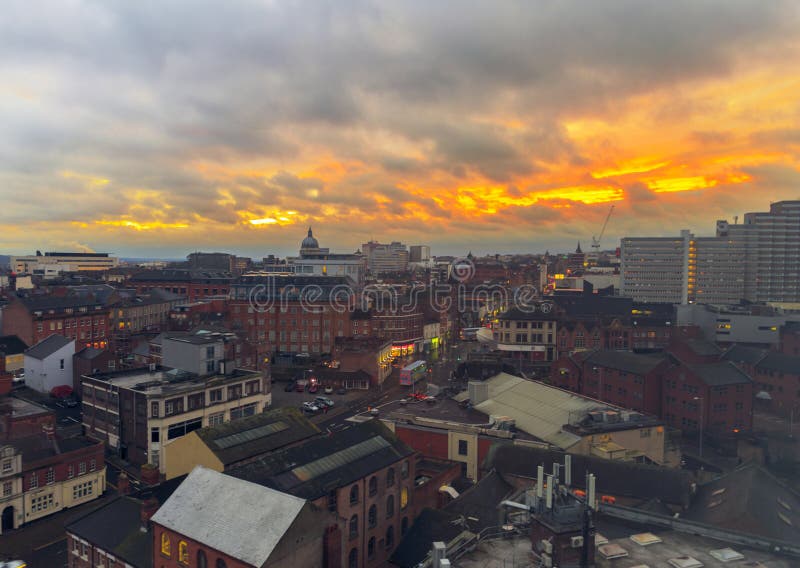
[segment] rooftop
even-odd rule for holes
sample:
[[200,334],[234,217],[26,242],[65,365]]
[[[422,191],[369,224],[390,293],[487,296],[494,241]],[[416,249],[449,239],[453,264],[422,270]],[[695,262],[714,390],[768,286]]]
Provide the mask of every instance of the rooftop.
[[14,335],[0,336],[0,352],[8,356],[22,353],[29,347],[18,336]]
[[11,416],[12,420],[28,416],[51,413],[52,411],[44,407],[29,401],[13,397],[0,397],[0,415],[5,416]]
[[686,364],[687,367],[704,382],[710,387],[734,384],[752,383],[752,379],[735,365],[729,361],[705,364]]
[[306,504],[303,499],[208,469],[198,465],[155,514],[152,518],[153,522],[230,556],[244,563],[255,566],[263,566]]
[[630,352],[605,350],[592,352],[586,359],[587,362],[593,365],[619,370],[639,375],[643,375],[648,373],[654,369],[660,364],[665,361],[664,357],[660,355],[638,354]]
[[518,320],[531,321],[536,321],[557,320],[556,315],[549,311],[545,312],[540,306],[531,306],[528,308],[523,309],[515,306],[509,309],[497,318],[501,320],[510,320],[514,321]]
[[774,352],[769,352],[757,363],[756,368],[760,370],[773,371],[781,373],[792,374],[796,375],[800,374],[800,357]]
[[119,388],[133,389],[155,395],[177,393],[224,384],[250,377],[255,379],[262,376],[260,372],[240,369],[236,369],[230,374],[201,377],[189,372],[161,367],[157,367],[154,371],[144,368],[134,369],[94,375],[87,378],[106,382]]
[[58,351],[71,343],[74,344],[75,340],[59,335],[50,335],[25,351],[25,356],[37,359],[42,360]]

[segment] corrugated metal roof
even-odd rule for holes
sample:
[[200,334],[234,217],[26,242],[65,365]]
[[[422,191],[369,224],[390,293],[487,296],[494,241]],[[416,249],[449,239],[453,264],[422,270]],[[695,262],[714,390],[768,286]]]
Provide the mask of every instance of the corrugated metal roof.
[[214,443],[218,448],[225,449],[241,444],[255,440],[261,437],[270,435],[288,429],[288,425],[282,421],[264,425],[241,432],[233,434],[217,439]]
[[214,549],[218,550],[248,565],[263,566],[307,502],[303,499],[214,471],[198,465],[152,517],[154,522]]
[[391,444],[384,438],[376,436],[325,457],[313,461],[305,465],[294,468],[292,472],[299,480],[306,481],[327,473],[355,461],[363,458],[381,449],[389,447]]
[[586,415],[590,410],[615,409],[615,407],[540,383],[523,379],[505,373],[501,373],[487,381],[489,388],[489,399],[473,407],[486,415],[507,416],[515,420],[516,427],[559,448],[567,449],[579,441],[579,436],[562,430],[562,426],[576,421]]

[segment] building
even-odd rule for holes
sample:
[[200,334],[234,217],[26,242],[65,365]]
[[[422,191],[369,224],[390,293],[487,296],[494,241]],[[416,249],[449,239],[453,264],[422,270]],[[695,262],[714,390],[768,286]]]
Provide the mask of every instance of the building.
[[2,325],[4,335],[16,335],[28,345],[33,345],[51,335],[61,335],[75,340],[79,347],[89,346],[97,348],[104,348],[108,345],[110,309],[94,296],[73,294],[64,297],[51,295],[34,295],[18,297],[12,294],[9,302],[3,309]]
[[789,417],[792,421],[800,409],[800,356],[787,354],[746,346],[734,345],[723,354],[722,358],[735,364],[744,372],[753,379],[754,383],[753,387],[757,404],[762,408],[776,414]]
[[129,283],[135,287],[137,294],[146,294],[154,290],[164,290],[185,298],[191,301],[212,297],[227,297],[230,291],[230,285],[234,279],[230,272],[187,268],[169,268],[171,269],[149,270],[138,272],[131,276]]
[[366,260],[367,269],[371,275],[381,275],[385,274],[406,272],[408,268],[409,256],[408,248],[403,244],[396,241],[386,244],[371,241],[362,245],[362,250]]
[[299,275],[347,278],[350,285],[359,285],[363,283],[366,269],[364,256],[358,252],[351,254],[331,253],[329,248],[320,248],[318,241],[313,235],[311,227],[309,227],[307,237],[302,241],[298,257],[287,258],[288,266],[291,271]]
[[751,302],[800,302],[800,201],[781,201],[770,204],[770,212],[753,212],[744,214],[744,224],[731,224],[725,220],[717,220],[715,237],[696,237],[685,229],[678,238],[623,238],[621,247],[622,294],[641,301],[679,303],[738,304],[742,299]]
[[3,370],[8,373],[17,373],[24,370],[24,351],[29,347],[20,338],[14,335],[0,337],[0,358],[2,361]]
[[60,252],[47,252],[43,255],[37,251],[37,255],[21,256],[11,256],[10,261],[11,271],[20,274],[51,274],[56,275],[62,272],[82,272],[103,271],[115,268],[119,265],[119,259],[106,253]]
[[677,306],[678,326],[696,326],[702,329],[704,336],[721,345],[740,344],[756,345],[764,347],[777,348],[781,341],[781,330],[785,326],[800,322],[800,315],[784,313],[768,306],[759,304],[738,306],[713,304],[707,305],[690,304]]
[[512,307],[500,315],[495,321],[493,330],[494,338],[497,343],[497,349],[510,358],[530,363],[550,363],[557,358],[557,320],[554,314],[544,311],[538,307],[525,310],[518,307]]
[[117,369],[117,361],[113,353],[107,349],[101,350],[90,347],[85,347],[74,354],[72,363],[73,375],[71,385],[75,393],[80,393],[80,378],[85,375],[91,375],[101,373],[112,372]]
[[102,444],[79,437],[56,440],[53,427],[46,427],[38,433],[5,441],[0,444],[0,481],[2,488],[0,507],[2,518],[2,533],[57,512],[92,500],[102,495],[106,488],[104,454]]
[[378,337],[360,337],[346,338],[336,339],[333,356],[339,370],[345,372],[365,371],[369,376],[371,385],[376,386],[382,385],[385,380],[392,374],[392,342]]
[[331,542],[330,534],[338,534],[337,519],[323,508],[317,507],[308,500],[258,484],[238,479],[198,465],[152,517],[153,565],[178,568],[186,566],[245,568],[281,568],[287,566],[342,566],[341,558],[330,557],[341,547],[341,542]]
[[171,479],[187,474],[197,465],[221,472],[243,465],[267,454],[295,444],[319,434],[320,430],[306,418],[296,408],[279,408],[238,420],[196,430],[165,444],[166,466],[166,478]]
[[430,246],[424,245],[413,245],[409,247],[409,262],[414,263],[429,263],[431,259],[430,250]]
[[199,375],[176,369],[169,370],[160,366],[81,377],[81,392],[84,430],[87,436],[105,443],[113,453],[137,466],[148,464],[158,467],[162,473],[166,471],[164,460],[164,444],[188,433],[206,426],[215,425],[260,413],[269,407],[271,401],[270,382],[259,372],[234,369],[226,370],[225,374],[209,373]]
[[342,536],[342,566],[353,568],[383,565],[397,546],[403,527],[409,527],[415,516],[414,490],[416,475],[416,459],[413,450],[399,440],[379,420],[370,420],[337,432],[329,437],[312,439],[301,444],[266,456],[229,472],[232,476],[294,495],[310,502],[320,509],[330,511],[346,523]]
[[5,396],[6,393],[0,392],[0,441],[29,436],[45,431],[51,431],[55,426],[55,413],[48,409],[20,398]]
[[75,353],[75,340],[59,335],[51,335],[28,349],[24,352],[24,366],[26,370],[25,382],[27,386],[39,392],[48,394],[56,387],[67,385],[73,390],[73,357]]

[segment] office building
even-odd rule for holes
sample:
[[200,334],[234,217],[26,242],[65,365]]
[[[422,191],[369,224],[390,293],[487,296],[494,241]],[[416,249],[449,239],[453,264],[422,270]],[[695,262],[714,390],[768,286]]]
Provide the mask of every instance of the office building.
[[63,272],[105,271],[117,267],[119,263],[119,259],[106,253],[58,252],[47,252],[43,254],[38,251],[36,255],[14,256],[10,257],[10,265],[12,272],[19,274],[30,274],[46,276],[55,276]]
[[396,241],[388,244],[383,244],[373,241],[362,244],[362,250],[366,258],[367,270],[374,275],[393,273],[404,272],[408,269],[409,253],[406,245]]

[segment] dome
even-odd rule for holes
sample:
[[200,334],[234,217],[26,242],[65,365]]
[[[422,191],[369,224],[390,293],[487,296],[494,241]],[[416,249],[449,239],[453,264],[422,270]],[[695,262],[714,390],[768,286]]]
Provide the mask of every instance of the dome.
[[314,238],[311,227],[309,227],[307,237],[302,241],[301,246],[301,250],[308,249],[319,249],[319,244],[316,238]]

